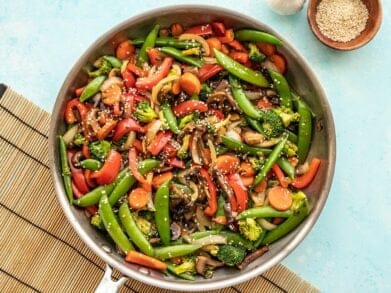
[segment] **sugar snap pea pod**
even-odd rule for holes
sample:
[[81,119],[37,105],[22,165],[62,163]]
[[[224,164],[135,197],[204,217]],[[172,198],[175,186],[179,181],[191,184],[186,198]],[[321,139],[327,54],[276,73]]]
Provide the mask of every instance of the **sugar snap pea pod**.
[[252,249],[253,245],[252,242],[242,237],[240,234],[229,231],[224,231],[210,230],[208,231],[196,232],[191,234],[190,237],[193,240],[195,240],[207,237],[213,235],[220,235],[226,238],[227,240],[227,244],[234,245],[239,245],[244,247],[248,249]]
[[155,257],[164,260],[175,257],[188,255],[193,253],[202,247],[202,245],[190,244],[179,244],[181,245],[176,245],[160,247],[156,247],[155,250]]
[[148,57],[147,50],[155,47],[155,42],[159,32],[160,26],[161,25],[156,24],[147,36],[143,44],[138,53],[138,57],[136,63],[137,66],[142,66],[143,62],[148,62]]
[[242,29],[235,32],[235,39],[241,41],[259,42],[263,42],[272,44],[277,45],[283,45],[282,41],[273,35],[261,31],[250,29]]
[[290,131],[286,129],[285,132],[288,133],[288,140],[289,140],[294,143],[296,144],[297,143],[297,139],[298,139],[297,135],[291,131]]
[[104,58],[103,59],[107,60],[112,66],[112,67],[117,68],[121,68],[122,64],[122,62],[120,60],[113,56],[107,55],[102,57]]
[[[116,184],[109,196],[109,201],[112,206],[124,195],[127,193],[136,181],[135,177],[133,176],[128,168],[125,168],[123,173]],[[144,175],[159,165],[160,161],[151,159],[146,159],[138,164],[138,169],[141,174]]]
[[292,97],[289,85],[287,81],[283,75],[273,70],[269,69],[268,71],[270,76],[272,79],[274,85],[280,97],[280,105],[286,108],[292,109]]
[[312,115],[310,110],[307,104],[301,99],[296,99],[295,104],[297,111],[300,115],[297,144],[298,149],[297,153],[300,163],[304,163],[307,157],[310,148],[312,135]]
[[259,110],[255,107],[247,97],[238,79],[230,74],[229,79],[229,83],[231,88],[232,94],[240,109],[248,116],[254,119],[259,119],[261,118],[261,114]]
[[[199,42],[193,41],[180,41],[172,37],[158,37],[155,42],[155,46],[160,47],[164,46],[173,47],[179,49],[187,49],[199,47],[201,46]],[[139,38],[131,40],[132,44],[136,46],[140,46],[144,43],[145,39]]]
[[268,87],[269,83],[262,73],[253,70],[239,63],[223,53],[213,48],[217,62],[225,69],[230,73],[240,79],[252,84],[262,87]]
[[[225,202],[223,194],[218,197],[218,205],[216,213],[214,217],[216,218],[221,217],[225,217],[225,213],[224,206]],[[212,229],[217,231],[221,231],[224,227],[224,225],[214,222],[212,224]]]
[[248,209],[239,214],[235,219],[239,220],[247,218],[260,218],[277,217],[281,217],[285,218],[290,216],[292,215],[292,211],[291,210],[283,211],[278,211],[273,208],[269,206],[260,206],[262,207],[257,207]]
[[163,245],[169,245],[171,236],[170,235],[170,225],[169,202],[169,186],[170,180],[166,180],[157,190],[155,196],[155,202],[154,202],[156,210],[155,213],[155,217],[156,227]]
[[264,154],[266,155],[271,153],[273,151],[270,149],[262,148],[258,147],[254,147],[241,142],[242,141],[232,139],[226,136],[222,136],[221,138],[222,142],[228,149],[239,152],[240,153],[256,155]]
[[181,131],[180,130],[177,123],[176,117],[175,117],[169,104],[166,100],[162,105],[162,109],[163,111],[164,117],[169,127],[173,133],[177,134]]
[[262,242],[264,239],[267,233],[268,232],[264,229],[263,229],[260,236],[259,237],[253,244],[253,248],[254,250],[258,248],[262,243]]
[[128,203],[125,201],[120,207],[118,212],[120,220],[124,229],[126,233],[134,244],[145,254],[150,256],[154,256],[154,249],[144,235],[140,230],[135,222],[131,213],[128,206]]
[[64,185],[65,192],[70,203],[72,203],[73,197],[72,185],[71,178],[71,174],[70,169],[68,164],[68,160],[65,141],[64,140],[62,136],[58,136],[59,146],[60,157],[62,174]]
[[160,48],[160,51],[170,56],[171,56],[177,60],[183,62],[197,67],[201,67],[203,64],[202,60],[198,58],[191,57],[184,55],[183,55],[181,51],[173,47],[165,47],[167,46]]
[[121,228],[109,203],[107,195],[105,194],[100,198],[99,203],[99,214],[101,218],[106,230],[112,239],[125,254],[129,251],[134,249],[134,248],[130,241],[125,234]]
[[99,186],[94,189],[88,193],[79,198],[80,199],[73,200],[73,203],[78,206],[83,207],[91,206],[92,205],[97,204],[102,196],[106,195],[106,196],[110,194],[114,188],[114,183],[110,183],[112,184]]
[[94,159],[86,159],[80,162],[80,166],[85,169],[87,169],[95,171],[100,169],[102,165],[103,164],[99,161]]
[[274,148],[267,159],[265,163],[262,167],[260,171],[257,175],[254,181],[253,186],[254,187],[260,183],[265,177],[279,157],[287,140],[288,136],[286,133],[284,133],[281,140],[280,141]]
[[254,119],[248,116],[245,117],[245,118],[247,122],[250,126],[252,128],[258,132],[264,135],[264,134],[261,123],[260,122],[260,121]]
[[276,228],[268,232],[265,238],[263,239],[262,244],[270,244],[276,241],[284,236],[294,229],[305,219],[309,212],[309,209],[307,201],[303,201],[300,207],[295,211],[293,215],[292,215]]
[[285,157],[281,157],[277,159],[277,163],[282,170],[292,179],[295,177],[295,169],[289,161]]
[[166,262],[167,267],[167,271],[176,276],[183,279],[190,281],[194,281],[195,279],[196,278],[192,275],[188,273],[185,273],[177,274],[175,270],[175,266],[171,263],[170,262]]
[[102,85],[106,78],[106,76],[98,76],[91,80],[84,89],[79,99],[81,103],[85,101],[94,95],[99,92],[100,88],[101,84]]

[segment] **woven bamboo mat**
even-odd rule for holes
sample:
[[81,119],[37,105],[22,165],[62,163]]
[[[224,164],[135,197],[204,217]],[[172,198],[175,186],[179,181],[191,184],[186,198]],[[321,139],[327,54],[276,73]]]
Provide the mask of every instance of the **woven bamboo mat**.
[[[105,264],[79,238],[68,223],[57,201],[49,170],[47,144],[50,115],[9,88],[0,85],[0,278],[0,292],[92,292],[104,274]],[[318,290],[282,265],[277,265],[264,274],[247,282],[217,292],[318,292]],[[120,292],[169,292],[129,279]],[[116,271],[112,277],[116,279],[121,275]]]

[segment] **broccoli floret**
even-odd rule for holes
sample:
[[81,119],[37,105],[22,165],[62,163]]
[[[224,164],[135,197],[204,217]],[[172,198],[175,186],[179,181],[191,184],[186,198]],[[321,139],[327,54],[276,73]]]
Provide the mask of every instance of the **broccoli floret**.
[[272,110],[264,110],[266,111],[262,111],[261,122],[262,129],[266,137],[276,137],[280,135],[284,130],[284,126],[282,121],[278,114]]
[[299,122],[300,116],[300,114],[296,112],[293,112],[291,109],[283,107],[278,108],[272,109],[278,114],[282,121],[284,126],[287,127],[293,122]]
[[201,87],[201,89],[199,95],[200,100],[206,101],[208,97],[208,95],[212,93],[212,91],[210,87],[205,83],[203,83]]
[[87,74],[91,77],[95,77],[108,74],[111,71],[112,67],[111,63],[107,60],[103,58],[99,58],[94,64],[97,69],[93,71],[91,71],[87,69]]
[[262,232],[262,229],[253,218],[248,218],[241,220],[238,222],[239,226],[239,230],[242,235],[246,238],[251,241],[253,241],[257,240],[260,236]]
[[152,225],[148,220],[143,217],[142,217],[135,213],[132,214],[137,226],[143,234],[144,234],[148,236],[151,234],[152,230]]
[[104,227],[103,223],[99,214],[96,214],[92,216],[90,220],[91,225],[96,227],[101,230],[105,229],[104,228]]
[[295,211],[301,207],[303,203],[308,205],[308,201],[307,197],[305,193],[301,191],[298,192],[294,193],[291,194],[293,201],[291,209],[294,211]]
[[229,266],[234,266],[240,264],[243,260],[246,255],[246,249],[243,247],[236,246],[230,245],[221,245],[217,254],[217,257],[220,261]]
[[195,260],[194,258],[188,257],[179,265],[176,266],[174,270],[175,270],[175,273],[179,275],[180,274],[188,272],[189,273],[194,273],[196,272],[195,267]]
[[156,112],[152,109],[148,101],[142,100],[144,101],[139,102],[133,114],[135,118],[139,121],[144,123],[148,123],[152,121],[153,119],[157,117],[157,116]]
[[102,141],[98,141],[92,142],[89,146],[89,150],[92,157],[102,162],[104,161],[108,154],[110,150],[111,146],[110,142],[103,140]]
[[179,126],[180,129],[183,129],[186,125],[192,121],[193,121],[194,117],[194,113],[187,115],[180,119]]
[[87,142],[85,138],[81,133],[77,133],[74,138],[73,143],[77,146],[82,146],[82,145],[87,143]]
[[292,142],[288,140],[287,140],[283,148],[283,151],[282,151],[285,155],[289,157],[293,157],[293,156],[297,155],[298,148],[297,145]]
[[252,62],[259,63],[263,61],[266,58],[264,54],[261,53],[256,45],[252,43],[251,42],[248,46],[250,50],[249,54],[249,58]]
[[262,157],[251,157],[248,159],[254,170],[259,171],[262,167],[264,163],[264,158]]

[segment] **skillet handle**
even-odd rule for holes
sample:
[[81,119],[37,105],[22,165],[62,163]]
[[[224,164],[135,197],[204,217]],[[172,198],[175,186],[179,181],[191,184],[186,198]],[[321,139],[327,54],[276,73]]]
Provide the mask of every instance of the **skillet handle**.
[[119,291],[119,290],[126,281],[127,279],[126,277],[122,277],[120,278],[116,281],[112,280],[111,276],[112,274],[112,268],[108,265],[106,264],[105,272],[100,282],[96,288],[94,293],[115,293]]

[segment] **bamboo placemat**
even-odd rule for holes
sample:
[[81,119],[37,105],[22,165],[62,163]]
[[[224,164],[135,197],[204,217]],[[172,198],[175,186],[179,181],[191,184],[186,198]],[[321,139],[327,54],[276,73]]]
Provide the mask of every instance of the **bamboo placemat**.
[[[48,165],[48,136],[50,115],[12,90],[0,84],[0,277],[0,292],[92,292],[104,274],[105,264],[80,239],[67,221],[56,198]],[[282,265],[277,265],[264,274],[247,282],[215,292],[319,292],[316,288]],[[121,290],[121,292],[168,292],[130,279]],[[116,279],[121,275],[117,272],[112,276]]]

